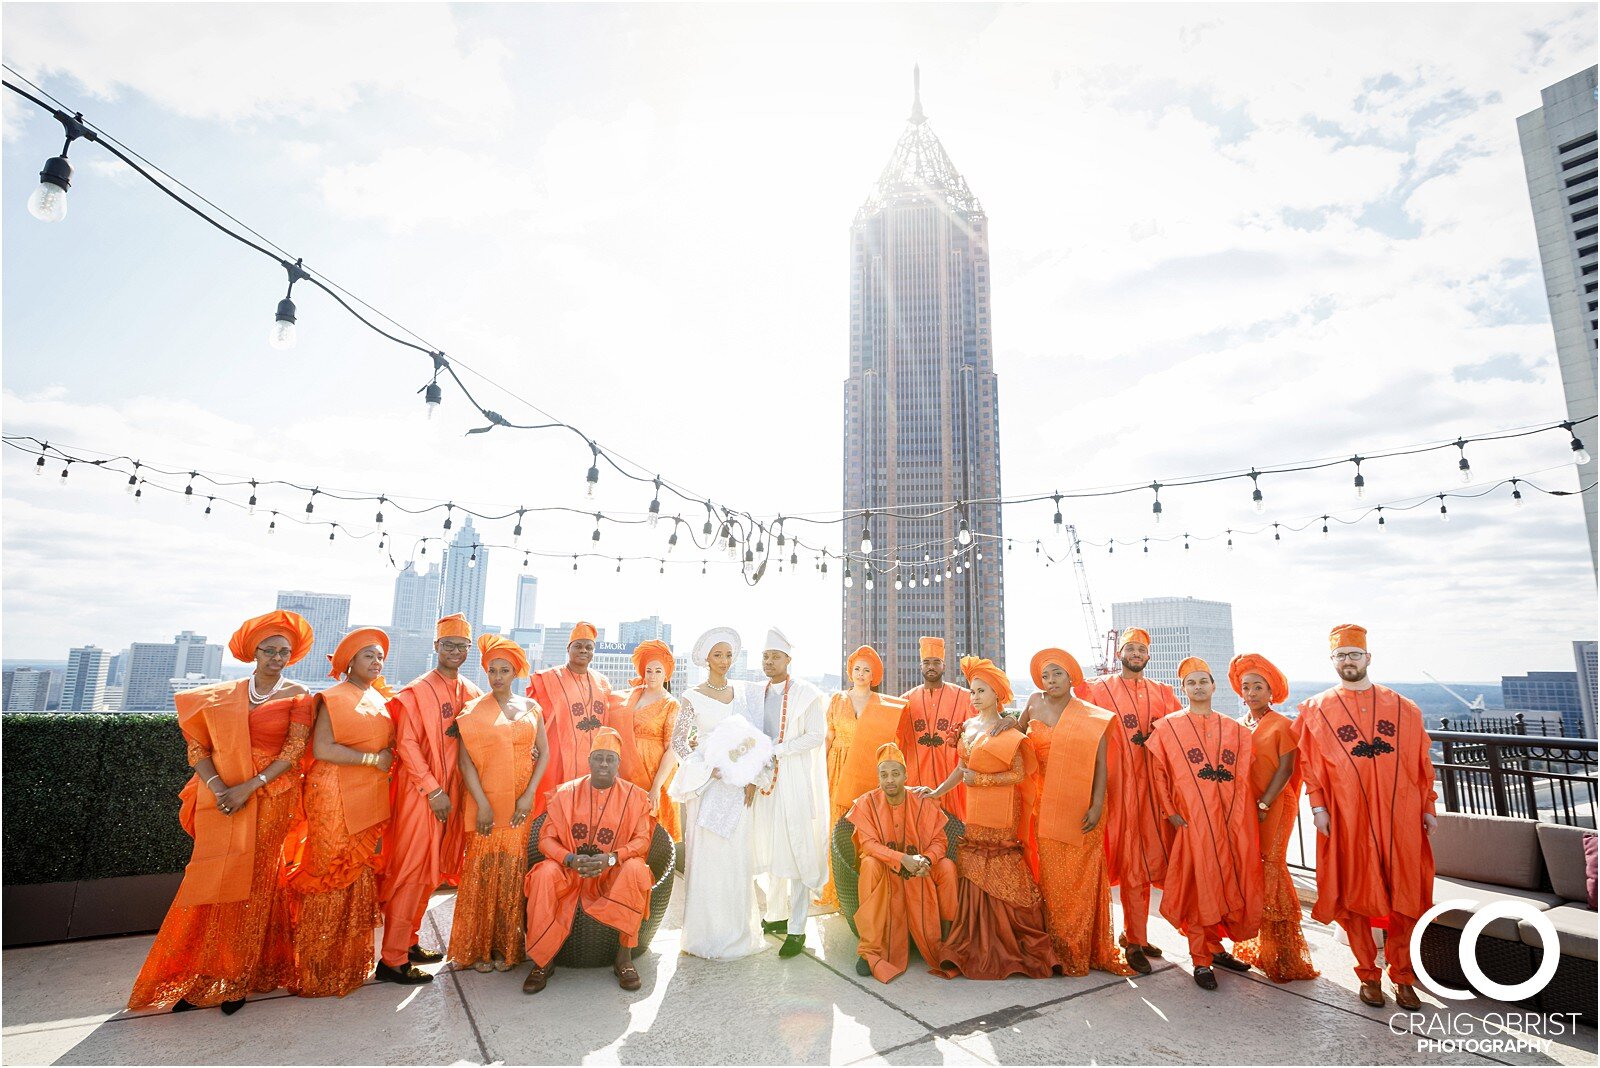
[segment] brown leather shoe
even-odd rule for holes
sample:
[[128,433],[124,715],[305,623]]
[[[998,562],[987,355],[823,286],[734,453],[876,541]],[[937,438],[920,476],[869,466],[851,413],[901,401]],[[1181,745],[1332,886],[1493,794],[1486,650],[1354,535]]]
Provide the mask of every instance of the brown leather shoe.
[[1152,967],[1141,946],[1134,944],[1129,944],[1124,948],[1125,958],[1128,964],[1137,974],[1148,975],[1152,973]]
[[1407,1010],[1417,1010],[1421,1008],[1422,1004],[1412,985],[1404,983],[1396,983],[1394,987],[1394,993],[1396,1004],[1400,1007]]
[[1382,1008],[1387,1002],[1380,982],[1376,980],[1361,981],[1359,995],[1361,1001],[1368,1006]]
[[554,970],[553,966],[542,968],[534,965],[521,987],[524,994],[535,994],[542,991],[546,986]]
[[626,991],[638,991],[642,986],[641,980],[635,965],[631,961],[624,963],[614,963],[614,972],[618,979],[620,988]]

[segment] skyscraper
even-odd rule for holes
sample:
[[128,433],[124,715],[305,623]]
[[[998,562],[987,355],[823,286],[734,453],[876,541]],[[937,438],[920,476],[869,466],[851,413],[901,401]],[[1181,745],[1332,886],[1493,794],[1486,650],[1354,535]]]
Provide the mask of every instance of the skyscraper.
[[108,651],[92,645],[70,649],[65,682],[60,707],[63,712],[88,712],[105,707],[107,682],[111,656]]
[[425,567],[419,572],[409,561],[396,576],[390,626],[397,631],[433,632],[438,615],[440,584],[440,572]]
[[446,553],[441,611],[441,615],[463,614],[469,622],[475,636],[482,631],[484,602],[490,550],[478,544],[478,534],[469,515],[463,522]]
[[131,645],[125,680],[122,709],[132,711],[169,710],[172,706],[171,680],[174,676],[178,646],[174,643],[144,643],[136,642]]
[[173,678],[182,678],[191,674],[212,679],[221,678],[222,645],[207,643],[205,636],[185,631],[175,637],[176,652]]
[[1188,656],[1198,656],[1208,662],[1219,682],[1218,707],[1229,707],[1230,696],[1226,693],[1228,665],[1235,654],[1231,604],[1184,597],[1156,597],[1133,602],[1119,602],[1112,605],[1112,626],[1119,631],[1131,627],[1143,627],[1151,636],[1150,660],[1144,672],[1147,678],[1177,687],[1176,671],[1179,663]]
[[513,629],[520,630],[532,629],[536,625],[537,577],[529,574],[519,574],[517,580]]
[[1562,730],[1568,736],[1583,735],[1583,702],[1578,674],[1574,672],[1558,672],[1534,671],[1522,676],[1501,676],[1503,705],[1507,711],[1538,712],[1552,713],[1559,717]]
[[645,619],[630,621],[624,621],[619,624],[619,642],[631,648],[646,640],[660,640],[670,646],[672,642],[672,625],[663,623],[658,615]]
[[[997,502],[1001,491],[996,375],[993,371],[987,217],[926,120],[917,75],[908,125],[850,230],[850,370],[844,388],[843,539],[847,552],[842,611],[844,651],[871,643],[885,658],[885,690],[900,692],[920,682],[918,638],[924,634],[945,637],[948,663],[967,653],[1002,658],[1004,641],[1001,517]],[[870,539],[871,551],[861,551],[864,530]]]
[[41,671],[31,667],[24,666],[13,669],[3,671],[3,691],[0,695],[0,708],[8,712],[45,711],[51,677],[51,671]]
[[1600,644],[1594,640],[1574,641],[1573,646],[1582,712],[1582,728],[1580,733],[1583,737],[1596,738],[1596,711],[1597,699],[1600,695]]
[[[1517,120],[1569,420],[1575,421],[1596,415],[1597,363],[1597,211],[1597,78],[1600,68],[1591,67],[1542,90],[1542,106]],[[1583,491],[1583,503],[1593,566],[1597,559],[1597,492],[1592,486]],[[1573,429],[1590,452],[1600,451],[1600,425],[1590,421]],[[1580,484],[1594,482],[1595,464],[1581,465]]]
[[284,677],[307,684],[314,692],[324,689],[334,681],[329,678],[327,655],[331,654],[349,628],[350,595],[329,594],[306,591],[278,591],[276,607],[281,610],[293,611],[305,618],[315,632],[313,646],[307,656],[284,671]]

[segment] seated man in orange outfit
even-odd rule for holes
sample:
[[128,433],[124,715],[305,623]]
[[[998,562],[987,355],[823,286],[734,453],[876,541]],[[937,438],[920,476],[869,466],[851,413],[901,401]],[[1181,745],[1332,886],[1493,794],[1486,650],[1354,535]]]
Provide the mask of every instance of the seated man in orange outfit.
[[641,982],[631,954],[648,907],[653,876],[646,860],[654,825],[649,816],[649,792],[620,778],[621,737],[612,727],[595,729],[588,757],[589,774],[563,784],[551,795],[539,842],[544,859],[530,869],[526,878],[527,910],[527,952],[534,965],[522,987],[525,994],[542,992],[553,970],[552,962],[569,935],[579,902],[588,916],[619,931],[619,947],[613,966],[622,990],[639,990]]
[[947,977],[936,965],[942,956],[942,942],[955,915],[959,873],[947,854],[946,815],[938,803],[906,791],[907,763],[896,743],[881,744],[876,751],[879,787],[858,797],[845,817],[853,824],[860,853],[859,908],[854,919],[860,938],[857,974],[888,982],[908,969],[909,941],[914,941],[933,974]]

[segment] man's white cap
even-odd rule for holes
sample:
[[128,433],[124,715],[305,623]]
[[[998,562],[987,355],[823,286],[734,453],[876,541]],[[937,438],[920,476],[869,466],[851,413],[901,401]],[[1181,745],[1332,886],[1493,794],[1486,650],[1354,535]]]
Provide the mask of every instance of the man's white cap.
[[692,651],[691,660],[698,666],[705,667],[711,650],[717,643],[728,643],[735,659],[740,654],[741,642],[738,634],[733,628],[722,626],[710,628],[696,639]]
[[769,629],[762,651],[778,651],[788,655],[792,655],[793,648],[792,644],[780,629],[774,627]]

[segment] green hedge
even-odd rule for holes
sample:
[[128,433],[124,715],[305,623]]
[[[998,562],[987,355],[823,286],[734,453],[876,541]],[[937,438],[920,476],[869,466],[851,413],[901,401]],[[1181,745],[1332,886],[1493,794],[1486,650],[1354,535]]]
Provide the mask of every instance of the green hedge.
[[174,714],[66,714],[7,714],[0,718],[0,742],[3,746],[0,804],[3,808],[3,884],[16,885],[176,872],[184,869],[192,850],[192,841],[179,826],[177,794],[191,774]]

